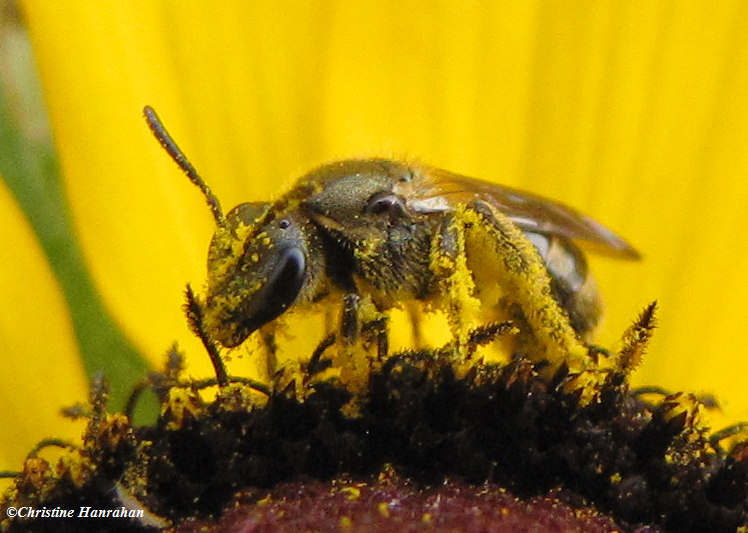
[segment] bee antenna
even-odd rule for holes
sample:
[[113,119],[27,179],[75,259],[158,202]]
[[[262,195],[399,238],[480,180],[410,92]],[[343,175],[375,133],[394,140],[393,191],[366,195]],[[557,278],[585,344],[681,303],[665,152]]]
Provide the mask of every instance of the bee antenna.
[[147,123],[154,136],[170,156],[188,177],[192,183],[196,185],[204,195],[210,208],[214,218],[219,226],[223,226],[225,222],[225,218],[219,201],[207,185],[170,135],[152,107],[146,105],[143,110],[143,113]]

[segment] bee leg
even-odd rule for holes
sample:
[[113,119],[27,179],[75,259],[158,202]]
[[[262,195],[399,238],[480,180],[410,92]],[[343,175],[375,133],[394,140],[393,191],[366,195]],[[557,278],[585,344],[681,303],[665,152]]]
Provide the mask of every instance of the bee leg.
[[388,332],[387,321],[388,320],[384,319],[379,322],[377,337],[377,356],[379,361],[381,361],[387,356],[389,349],[389,337]]
[[349,293],[344,296],[343,302],[342,315],[340,325],[340,335],[344,343],[350,345],[355,343],[359,338],[361,331],[361,326],[359,317],[360,307],[360,298],[358,294],[353,293]]
[[504,291],[507,303],[518,305],[531,330],[532,336],[530,345],[535,360],[548,359],[554,368],[564,362],[572,369],[581,370],[587,367],[591,361],[587,348],[574,331],[567,314],[553,297],[550,276],[536,248],[512,222],[496,208],[481,200],[476,200],[456,213],[467,229],[468,247],[471,251],[471,268],[486,271],[497,281]]
[[377,345],[377,360],[381,361],[387,356],[389,349],[389,340],[388,336],[389,332],[387,316],[382,316],[366,322],[362,325],[362,333],[365,333],[368,340],[373,337],[376,339]]
[[411,325],[411,331],[413,346],[415,348],[420,348],[423,344],[423,340],[421,318],[421,312],[417,305],[411,301],[405,305]]
[[271,323],[260,328],[261,341],[266,353],[266,369],[267,375],[270,379],[277,373],[277,344],[275,338],[275,325]]
[[330,333],[321,341],[315,349],[306,367],[306,375],[304,379],[305,385],[315,375],[330,367],[333,362],[329,359],[322,359],[324,352],[334,344],[336,340],[336,333]]
[[363,390],[366,385],[368,379],[371,360],[364,345],[360,341],[362,334],[362,326],[369,315],[373,305],[367,297],[363,299],[357,294],[352,292],[344,295],[339,330],[340,345],[332,359],[333,366],[340,369],[340,378],[351,391]]
[[340,319],[338,327],[338,337],[340,340],[340,347],[336,356],[333,360],[333,364],[342,369],[342,375],[352,375],[360,365],[359,359],[361,358],[363,351],[360,345],[359,340],[361,333],[361,300],[359,295],[351,292],[346,294],[343,298],[343,302]]
[[472,356],[479,347],[489,344],[502,335],[512,334],[516,329],[512,321],[505,321],[498,323],[491,323],[474,328],[470,332],[467,347],[467,359],[471,358]]
[[371,338],[376,338],[377,346],[377,355],[380,360],[388,354],[388,317],[376,311],[373,307],[368,300],[362,301],[357,293],[349,293],[344,296],[342,315],[340,323],[340,334],[344,344],[350,346],[356,344],[363,335],[364,341],[369,342]]
[[472,275],[467,266],[467,259],[465,251],[465,225],[463,221],[451,213],[446,213],[443,218],[431,244],[430,268],[438,284],[437,293],[441,295],[442,300],[440,304],[445,310],[455,342],[455,353],[463,356],[467,354],[464,348],[468,342],[469,332],[468,324],[471,311],[475,311],[480,306],[480,302],[473,296],[475,287]]

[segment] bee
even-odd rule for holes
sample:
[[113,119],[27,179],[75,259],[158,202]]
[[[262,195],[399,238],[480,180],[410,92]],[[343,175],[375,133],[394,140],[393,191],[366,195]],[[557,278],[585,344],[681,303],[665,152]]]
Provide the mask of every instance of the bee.
[[569,207],[534,194],[418,164],[385,159],[355,159],[326,164],[299,178],[290,190],[272,202],[241,203],[224,216],[218,200],[179,149],[150,107],[143,110],[152,132],[184,172],[202,191],[218,225],[209,247],[207,289],[203,301],[206,333],[227,349],[240,345],[250,334],[292,309],[302,309],[337,293],[342,299],[344,336],[355,337],[364,300],[381,313],[414,300],[445,311],[457,338],[466,337],[465,317],[479,307],[498,308],[521,321],[542,356],[550,351],[579,355],[587,350],[584,341],[601,317],[600,299],[579,243],[586,242],[621,259],[638,259],[636,250],[605,226]]

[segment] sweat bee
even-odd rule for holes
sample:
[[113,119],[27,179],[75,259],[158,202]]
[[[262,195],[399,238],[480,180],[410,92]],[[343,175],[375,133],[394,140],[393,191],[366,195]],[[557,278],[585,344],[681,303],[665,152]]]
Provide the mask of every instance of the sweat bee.
[[466,317],[478,307],[500,310],[521,321],[539,358],[551,350],[572,358],[587,355],[584,340],[601,316],[599,295],[577,242],[586,242],[622,259],[638,259],[636,249],[603,225],[569,207],[534,194],[420,165],[385,159],[345,160],[324,165],[299,178],[290,190],[271,203],[242,203],[224,215],[217,199],[183,155],[149,106],[143,111],[154,135],[206,198],[218,226],[209,247],[207,292],[203,300],[206,332],[211,339],[228,348],[239,346],[249,335],[292,308],[301,309],[334,294],[343,300],[342,336],[355,337],[363,301],[380,313],[414,300],[445,312],[458,339],[466,336]]

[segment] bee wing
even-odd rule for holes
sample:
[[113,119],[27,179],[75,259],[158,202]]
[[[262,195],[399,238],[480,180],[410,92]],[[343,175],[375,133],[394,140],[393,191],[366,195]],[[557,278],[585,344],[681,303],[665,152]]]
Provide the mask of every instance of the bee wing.
[[505,215],[522,230],[539,233],[557,235],[591,243],[601,252],[625,259],[639,259],[640,255],[631,245],[602,224],[570,207],[535,194],[513,188],[462,176],[438,169],[423,169],[412,173],[412,180],[397,183],[393,191],[403,196],[409,209],[419,213],[433,213],[453,210],[459,205],[466,205],[475,200],[485,201]]

